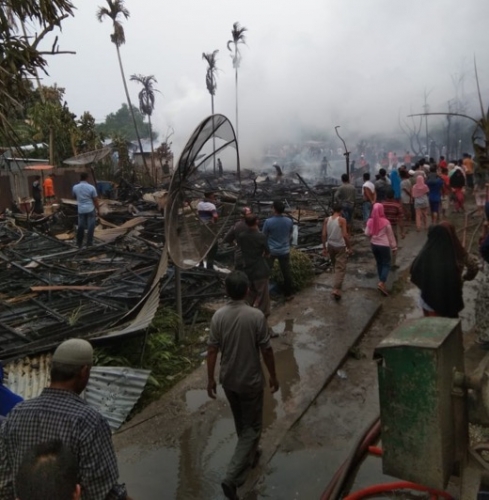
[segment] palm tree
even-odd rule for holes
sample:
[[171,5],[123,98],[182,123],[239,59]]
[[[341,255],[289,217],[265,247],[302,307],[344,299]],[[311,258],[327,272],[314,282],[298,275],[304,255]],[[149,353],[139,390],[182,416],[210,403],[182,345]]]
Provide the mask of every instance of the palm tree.
[[233,65],[234,70],[235,68],[235,87],[236,95],[235,99],[236,103],[236,136],[239,140],[238,121],[238,70],[240,65],[241,59],[241,53],[239,49],[239,44],[246,44],[245,36],[244,34],[248,29],[244,27],[241,27],[239,23],[235,22],[232,29],[232,39],[227,42],[227,47],[231,54]]
[[148,173],[148,169],[144,155],[141,140],[137,126],[136,120],[128,89],[120,53],[120,46],[125,43],[125,33],[121,21],[121,17],[128,19],[130,15],[129,11],[124,5],[124,0],[106,0],[108,7],[99,7],[96,14],[97,19],[101,22],[107,17],[112,20],[114,32],[111,35],[111,42],[115,44],[121,74],[129,110],[130,110],[134,125],[138,143],[145,169]]
[[[207,61],[208,65],[206,73],[206,86],[211,96],[211,112],[214,116],[214,98],[217,87],[216,79],[217,67],[216,63],[217,61],[216,57],[219,50],[215,50],[211,53],[203,53],[202,58]],[[214,176],[216,173],[215,143],[215,138],[213,135],[213,168]]]
[[159,91],[153,87],[153,83],[158,83],[154,75],[146,76],[133,74],[135,75],[131,75],[130,80],[140,83],[143,87],[138,95],[139,103],[139,108],[142,114],[148,117],[149,128],[150,132],[151,154],[151,159],[152,171],[155,182],[157,182],[157,178],[154,159],[154,153],[153,134],[151,118],[155,104],[155,92]]

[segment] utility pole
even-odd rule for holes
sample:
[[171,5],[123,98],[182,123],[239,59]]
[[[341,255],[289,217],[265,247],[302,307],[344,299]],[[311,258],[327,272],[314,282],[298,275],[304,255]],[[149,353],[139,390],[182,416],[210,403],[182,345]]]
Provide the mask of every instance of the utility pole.
[[425,88],[424,93],[424,100],[423,111],[425,115],[425,123],[426,145],[426,155],[429,155],[429,142],[428,123],[428,118],[427,113],[429,113],[429,106],[427,101],[428,97],[432,91],[433,89],[429,90],[428,92]]
[[339,126],[335,126],[335,130],[336,134],[342,142],[344,147],[344,153],[346,164],[346,173],[349,177],[350,175],[350,162],[349,160],[350,152],[349,152],[345,142],[337,130],[341,127]]

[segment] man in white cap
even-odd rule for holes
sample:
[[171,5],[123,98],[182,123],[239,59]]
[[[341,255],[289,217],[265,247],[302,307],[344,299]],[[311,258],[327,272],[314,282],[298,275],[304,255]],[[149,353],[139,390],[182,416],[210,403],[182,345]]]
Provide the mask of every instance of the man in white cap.
[[40,396],[19,404],[10,412],[0,428],[0,500],[15,500],[17,492],[14,491],[14,480],[25,454],[41,443],[59,439],[77,457],[80,472],[79,479],[83,500],[129,500],[125,486],[118,483],[118,469],[109,426],[104,417],[96,410],[92,408],[79,396],[87,385],[93,360],[93,349],[89,342],[82,339],[69,339],[58,346],[52,358],[50,387],[44,389]]

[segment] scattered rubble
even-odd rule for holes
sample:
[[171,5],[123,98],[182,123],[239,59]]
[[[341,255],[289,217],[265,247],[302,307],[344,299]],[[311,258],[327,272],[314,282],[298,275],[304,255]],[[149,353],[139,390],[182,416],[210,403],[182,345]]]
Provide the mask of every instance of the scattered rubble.
[[[158,263],[162,260],[165,246],[164,213],[168,185],[151,190],[122,181],[110,194],[112,198],[103,200],[95,236],[96,245],[78,250],[74,242],[77,219],[76,202],[66,198],[49,208],[48,213],[38,218],[22,213],[6,213],[0,225],[0,334],[0,357],[3,361],[42,352],[63,339],[74,336],[95,338],[102,337],[121,322],[146,295]],[[337,181],[327,178],[328,184],[306,180],[292,172],[284,175],[278,184],[273,175],[258,175],[251,171],[241,171],[241,186],[234,173],[226,172],[218,179],[211,173],[201,172],[193,181],[196,194],[214,189],[221,204],[235,207],[248,206],[263,220],[269,215],[273,199],[284,199],[298,231],[296,248],[310,255],[317,274],[328,269],[331,263],[320,255],[322,219],[331,206]],[[197,321],[202,301],[223,297],[222,274],[196,267],[182,271],[183,320],[189,324]],[[162,305],[175,305],[175,273],[171,265],[159,284],[159,295]],[[222,267],[232,267],[234,249],[231,245],[220,244],[216,262]],[[239,210],[235,210],[221,229],[220,238],[239,219]]]

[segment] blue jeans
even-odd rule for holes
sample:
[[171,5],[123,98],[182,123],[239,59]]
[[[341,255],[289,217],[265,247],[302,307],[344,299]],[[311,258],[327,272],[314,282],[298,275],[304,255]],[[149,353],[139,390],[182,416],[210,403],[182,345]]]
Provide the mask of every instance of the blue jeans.
[[371,213],[372,207],[372,203],[369,201],[364,201],[362,206],[363,214],[363,221],[366,222],[369,218]]
[[342,216],[344,217],[348,224],[352,221],[353,213],[353,205],[349,203],[345,203],[343,204],[342,205]]
[[371,248],[377,264],[377,269],[379,280],[380,282],[385,283],[387,280],[391,265],[391,251],[390,247],[371,244]]
[[83,243],[85,229],[87,229],[87,246],[91,246],[93,243],[93,237],[95,228],[96,220],[96,213],[94,209],[93,211],[88,213],[78,214],[77,246],[80,248]]

